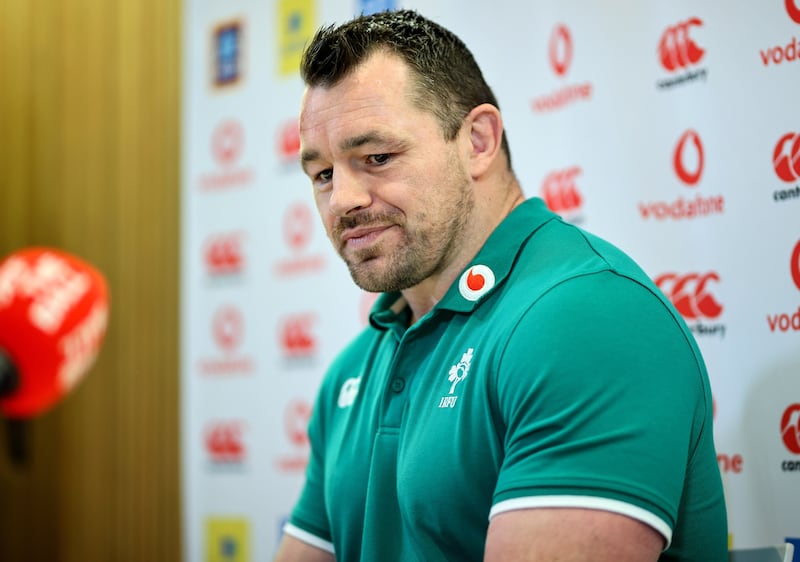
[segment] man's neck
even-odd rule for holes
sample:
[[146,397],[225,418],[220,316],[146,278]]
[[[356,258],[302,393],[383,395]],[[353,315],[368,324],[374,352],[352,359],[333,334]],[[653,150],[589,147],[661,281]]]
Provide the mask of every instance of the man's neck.
[[500,223],[519,205],[524,202],[525,197],[515,180],[507,191],[509,195],[499,207],[500,211],[493,214],[493,217],[488,217],[480,222],[480,227],[454,256],[443,270],[424,280],[420,283],[401,292],[412,312],[410,326],[430,311],[444,296],[460,274],[471,262]]

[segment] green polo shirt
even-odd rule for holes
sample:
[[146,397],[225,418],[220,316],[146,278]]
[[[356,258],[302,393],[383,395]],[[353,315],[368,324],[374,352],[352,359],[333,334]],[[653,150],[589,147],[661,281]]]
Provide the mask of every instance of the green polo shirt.
[[669,545],[661,560],[727,561],[727,524],[721,481],[713,442],[711,392],[702,356],[682,319],[642,270],[630,258],[608,243],[560,220],[537,198],[518,206],[498,227],[464,273],[429,313],[408,329],[409,310],[399,294],[381,294],[373,309],[368,327],[337,357],[323,381],[309,426],[311,453],[305,487],[284,531],[336,554],[337,561],[481,561],[490,517],[507,510],[543,507],[580,507],[618,512],[642,521],[659,531]]

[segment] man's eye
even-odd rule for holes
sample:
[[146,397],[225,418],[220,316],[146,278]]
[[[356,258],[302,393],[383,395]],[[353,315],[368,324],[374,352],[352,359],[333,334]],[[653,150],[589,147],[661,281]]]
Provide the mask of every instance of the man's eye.
[[325,183],[331,180],[333,172],[333,169],[327,169],[318,173],[315,178],[316,181]]
[[390,154],[374,154],[368,156],[368,162],[373,164],[377,164],[379,165],[384,164],[390,160]]

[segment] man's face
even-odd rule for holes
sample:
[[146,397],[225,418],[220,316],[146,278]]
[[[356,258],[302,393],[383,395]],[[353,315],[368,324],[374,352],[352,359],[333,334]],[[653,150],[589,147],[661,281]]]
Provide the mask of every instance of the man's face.
[[465,234],[474,205],[470,180],[465,167],[468,152],[463,141],[445,142],[440,124],[433,114],[419,109],[409,102],[411,74],[403,61],[394,55],[378,52],[368,59],[349,76],[331,88],[309,88],[304,96],[300,119],[301,157],[305,171],[312,181],[317,206],[328,235],[337,251],[345,261],[356,284],[368,291],[377,292],[407,289],[435,276],[448,266]]

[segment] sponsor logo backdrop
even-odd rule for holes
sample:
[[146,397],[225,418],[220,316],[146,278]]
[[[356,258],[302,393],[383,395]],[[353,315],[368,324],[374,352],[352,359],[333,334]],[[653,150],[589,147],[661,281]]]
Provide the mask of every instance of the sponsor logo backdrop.
[[674,2],[660,6],[621,0],[591,5],[575,0],[395,0],[288,0],[216,2],[185,0],[182,292],[182,458],[186,560],[264,560],[272,557],[285,520],[302,485],[309,450],[305,429],[319,382],[334,355],[364,324],[374,297],[357,289],[330,246],[316,215],[310,187],[298,164],[297,116],[303,87],[296,69],[302,46],[319,24],[345,20],[357,13],[396,7],[415,8],[455,30],[472,48],[503,108],[517,174],[528,194],[540,196],[564,218],[608,238],[636,258],[685,317],[706,357],[715,399],[715,434],[728,503],[732,547],[757,546],[800,536],[800,119],[796,107],[800,51],[800,1]]

